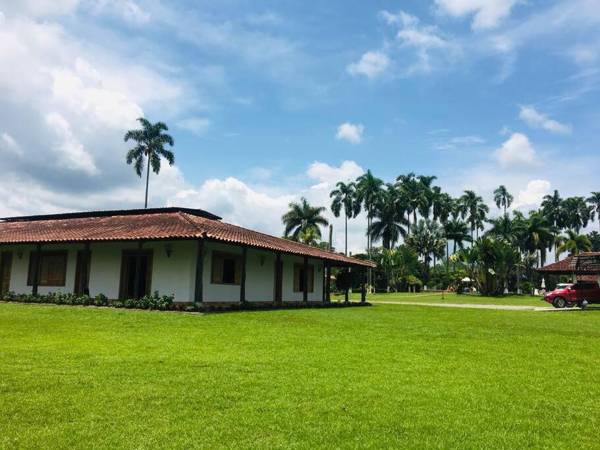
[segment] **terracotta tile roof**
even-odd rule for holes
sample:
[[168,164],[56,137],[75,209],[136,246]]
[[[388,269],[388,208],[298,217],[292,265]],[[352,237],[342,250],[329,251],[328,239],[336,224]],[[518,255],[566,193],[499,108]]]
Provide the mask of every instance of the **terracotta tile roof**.
[[550,264],[538,269],[538,272],[546,273],[565,274],[570,274],[574,273],[581,274],[600,274],[600,252],[587,252],[574,256],[570,256],[560,261]]
[[286,253],[322,259],[341,264],[375,267],[375,263],[360,260],[251,230],[220,221],[218,217],[204,211],[180,208],[164,208],[162,209],[80,213],[45,216],[33,216],[18,218],[7,218],[0,222],[0,244],[114,241],[177,239],[196,239],[203,238],[228,243],[232,243]]

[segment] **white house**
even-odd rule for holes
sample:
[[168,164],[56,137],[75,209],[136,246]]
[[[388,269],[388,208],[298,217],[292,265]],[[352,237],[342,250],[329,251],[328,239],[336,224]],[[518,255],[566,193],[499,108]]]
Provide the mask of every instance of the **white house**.
[[138,210],[104,211],[7,218],[0,220],[0,289],[3,294],[10,291],[18,294],[59,292],[95,295],[103,294],[112,299],[136,298],[157,291],[162,295],[173,295],[176,302],[217,303],[246,302],[274,303],[297,302],[321,302],[329,300],[331,267],[351,267],[363,271],[375,264],[250,230],[223,222],[220,217],[202,210],[176,207]]

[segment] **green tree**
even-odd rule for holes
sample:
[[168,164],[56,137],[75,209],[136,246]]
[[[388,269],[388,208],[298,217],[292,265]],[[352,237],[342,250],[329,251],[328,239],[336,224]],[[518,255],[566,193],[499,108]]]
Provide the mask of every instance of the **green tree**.
[[383,190],[375,206],[373,220],[370,226],[369,232],[371,241],[382,240],[382,244],[385,249],[393,248],[400,238],[406,236],[407,232],[403,226],[406,222],[403,211],[398,206],[397,198],[394,186],[390,185],[387,189]]
[[565,225],[579,233],[581,229],[586,227],[592,218],[593,208],[587,204],[586,200],[582,197],[570,197],[564,200],[563,204],[565,219]]
[[599,227],[600,225],[600,191],[596,191],[598,192],[592,192],[590,197],[586,199],[592,209],[591,210],[591,220],[595,219],[594,218],[594,214],[598,217]]
[[469,228],[466,222],[465,222],[459,218],[454,218],[447,222],[444,226],[444,233],[445,237],[448,241],[451,240],[453,241],[453,253],[456,253],[457,247],[463,248],[465,242],[472,242],[472,239],[469,233]]
[[284,234],[285,238],[290,238],[297,241],[300,239],[301,234],[305,236],[311,236],[316,239],[321,239],[321,233],[320,226],[327,226],[329,221],[322,215],[327,209],[323,207],[312,207],[305,198],[301,198],[300,202],[291,202],[289,205],[289,211],[282,216],[282,221],[285,227]]
[[506,217],[507,210],[511,205],[514,199],[514,197],[509,193],[507,189],[504,185],[500,185],[494,192],[494,200],[496,204],[499,209],[502,207],[504,210],[504,214]]
[[144,207],[148,208],[148,198],[150,166],[155,174],[159,174],[161,167],[161,158],[165,158],[171,166],[174,164],[174,154],[171,150],[165,149],[165,145],[174,146],[174,139],[169,134],[163,133],[169,129],[163,122],[153,123],[142,117],[137,119],[142,126],[142,129],[128,130],[124,136],[124,142],[131,140],[135,141],[137,145],[126,153],[126,161],[128,165],[133,164],[136,174],[141,178],[144,167],[146,163],[146,177],[145,200]]
[[335,217],[339,217],[343,209],[345,224],[345,255],[348,256],[348,220],[359,214],[361,207],[360,202],[358,201],[355,183],[350,183],[338,182],[336,185],[336,189],[331,192],[329,197],[333,199],[331,206],[332,211]]
[[554,190],[553,194],[544,196],[541,206],[541,211],[544,216],[552,226],[552,231],[554,235],[555,247],[554,246],[555,254],[555,261],[558,261],[559,255],[557,251],[557,237],[565,225],[563,201],[559,194],[558,190]]
[[593,231],[588,236],[589,239],[592,246],[590,251],[596,252],[600,252],[600,233]]
[[478,231],[483,228],[483,224],[486,220],[486,216],[489,211],[488,206],[484,203],[483,198],[479,196],[472,190],[465,190],[459,201],[462,215],[470,225],[471,233],[471,237],[473,240],[476,229]]
[[576,255],[582,252],[588,252],[592,250],[592,244],[588,236],[579,234],[572,230],[567,230],[566,236],[562,236],[559,238],[560,244],[557,251],[560,254],[567,252],[571,255]]
[[370,170],[365,173],[356,179],[356,198],[359,204],[363,206],[367,214],[367,252],[370,259],[371,257],[372,244],[369,232],[374,214],[374,209],[381,194],[384,184],[382,180],[374,176]]

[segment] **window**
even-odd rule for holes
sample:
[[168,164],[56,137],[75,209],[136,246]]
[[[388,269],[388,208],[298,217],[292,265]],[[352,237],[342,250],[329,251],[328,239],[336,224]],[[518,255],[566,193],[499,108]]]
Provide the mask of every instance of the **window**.
[[[294,264],[294,292],[304,292],[304,264]],[[314,292],[314,265],[308,265],[307,282],[308,292]]]
[[222,252],[213,252],[212,257],[212,267],[211,284],[218,284],[241,285],[242,255],[231,254]]
[[[40,257],[38,271],[38,286],[52,286],[54,287],[65,286],[66,277],[67,255],[67,251],[57,251],[53,252],[43,252],[39,254]],[[31,252],[30,259],[28,277],[28,285],[31,286],[33,285],[35,263],[38,257],[38,252]]]

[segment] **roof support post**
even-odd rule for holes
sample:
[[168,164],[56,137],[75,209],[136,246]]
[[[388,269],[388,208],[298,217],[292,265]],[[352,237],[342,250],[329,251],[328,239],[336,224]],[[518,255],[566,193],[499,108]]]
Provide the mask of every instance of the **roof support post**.
[[349,301],[349,297],[350,281],[351,277],[350,276],[351,272],[350,272],[349,268],[346,268],[347,278],[348,276],[348,282],[346,285],[344,295],[344,299],[345,303],[348,303]]
[[240,297],[240,303],[246,303],[246,277],[247,255],[247,248],[245,245],[242,249],[242,261],[241,274]]
[[204,262],[204,240],[199,238],[198,243],[196,261],[195,284],[194,303],[195,305],[203,303],[203,284]]
[[327,303],[331,302],[331,264],[328,262],[326,262],[325,289],[325,300]]
[[91,274],[90,268],[91,264],[91,258],[90,241],[84,243],[84,251],[83,258],[84,256],[85,265],[84,269],[81,274],[83,278],[81,282],[81,290],[84,295],[89,295],[90,293],[89,289],[89,285]]
[[303,266],[303,302],[306,303],[308,302],[308,257],[304,255]]
[[275,275],[274,301],[275,304],[282,305],[282,276],[283,274],[281,253],[277,251],[276,255],[274,275]]
[[135,267],[134,282],[134,299],[138,299],[142,296],[140,292],[141,270],[141,253],[143,245],[143,241],[139,241],[138,246],[138,250],[135,257],[136,259]]
[[42,245],[37,243],[35,252],[33,253],[33,257],[32,278],[33,276],[32,283],[32,295],[37,296],[38,294],[39,277],[41,257]]
[[367,274],[368,269],[364,269],[362,270],[361,283],[361,302],[364,303],[366,302],[366,285],[365,285]]

